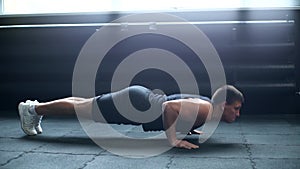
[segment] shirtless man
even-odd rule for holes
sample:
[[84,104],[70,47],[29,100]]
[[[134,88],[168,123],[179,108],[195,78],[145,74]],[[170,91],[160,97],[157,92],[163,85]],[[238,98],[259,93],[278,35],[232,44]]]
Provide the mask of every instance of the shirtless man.
[[[199,134],[200,132],[194,129],[201,127],[205,122],[207,118],[210,119],[213,112],[223,112],[221,120],[230,123],[234,122],[236,118],[240,116],[240,111],[244,98],[242,93],[234,87],[230,85],[224,86],[216,90],[211,99],[202,96],[185,94],[176,94],[168,96],[154,93],[145,87],[135,85],[137,86],[131,86],[116,92],[104,94],[93,98],[86,98],[72,97],[41,103],[37,101],[31,101],[21,102],[18,106],[22,130],[30,136],[42,133],[41,122],[43,115],[72,115],[76,114],[76,111],[85,112],[80,115],[98,122],[103,122],[111,124],[119,124],[142,125],[145,132],[146,131],[151,131],[164,130],[171,146],[182,148],[191,149],[198,148],[198,146],[187,141],[178,139],[176,136],[176,131],[189,131],[193,134]],[[144,112],[152,108],[154,109],[149,112],[158,113],[158,118],[152,121],[143,123],[138,120],[134,120],[123,115],[115,105],[113,101],[117,99],[121,100],[128,99],[128,95],[134,108],[141,112]],[[123,105],[122,109],[127,113],[131,113],[127,107]],[[97,106],[101,112],[101,117],[95,110],[95,106]],[[190,123],[191,128],[185,129],[184,124]]]

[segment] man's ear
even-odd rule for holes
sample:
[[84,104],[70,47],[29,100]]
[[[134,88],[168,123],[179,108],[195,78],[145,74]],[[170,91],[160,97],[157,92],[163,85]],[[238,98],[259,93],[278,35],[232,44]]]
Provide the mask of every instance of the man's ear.
[[225,101],[221,103],[221,107],[223,111],[224,110],[227,103],[225,102],[227,101]]
[[225,100],[224,102],[217,104],[216,108],[219,110],[221,110],[223,112],[226,105],[226,104]]

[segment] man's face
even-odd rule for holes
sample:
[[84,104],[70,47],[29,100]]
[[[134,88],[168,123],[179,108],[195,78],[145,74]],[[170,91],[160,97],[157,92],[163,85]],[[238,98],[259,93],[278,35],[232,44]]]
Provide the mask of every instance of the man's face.
[[236,118],[240,116],[240,111],[242,104],[240,101],[236,101],[231,104],[227,104],[227,103],[225,104],[224,111],[222,116],[222,120],[226,122],[230,123],[234,122]]

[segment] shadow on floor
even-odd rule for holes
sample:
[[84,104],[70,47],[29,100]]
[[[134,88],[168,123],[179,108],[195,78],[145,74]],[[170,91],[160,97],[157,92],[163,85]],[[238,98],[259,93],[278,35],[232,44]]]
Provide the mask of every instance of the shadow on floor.
[[61,137],[56,137],[41,135],[36,136],[25,136],[19,139],[41,143],[58,144],[65,144],[70,145],[75,147],[84,145],[87,146],[95,146],[105,147],[105,149],[116,150],[116,149],[126,151],[145,151],[143,152],[150,151],[154,151],[160,149],[170,150],[169,153],[178,153],[182,154],[194,152],[208,153],[219,152],[227,151],[231,149],[237,149],[241,148],[242,144],[230,143],[218,143],[211,140],[209,142],[201,144],[198,143],[198,139],[185,139],[194,144],[199,145],[200,149],[190,150],[174,148],[170,147],[166,139],[144,139],[122,138],[98,138],[93,140],[88,137],[76,137],[72,136],[68,137],[67,136]]

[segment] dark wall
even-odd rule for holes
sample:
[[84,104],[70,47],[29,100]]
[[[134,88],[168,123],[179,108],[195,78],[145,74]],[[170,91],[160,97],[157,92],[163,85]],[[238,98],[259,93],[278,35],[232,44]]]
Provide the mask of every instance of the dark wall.
[[[235,11],[178,12],[173,14],[191,21],[217,21],[286,20],[286,23],[249,23],[203,24],[197,25],[209,38],[217,50],[224,66],[228,84],[235,85],[245,93],[246,101],[243,112],[250,114],[257,113],[298,113],[297,106],[300,98],[296,94],[299,90],[299,10],[238,10]],[[0,48],[1,52],[0,63],[0,91],[1,97],[0,110],[16,110],[17,103],[28,99],[36,99],[40,101],[45,101],[72,95],[72,78],[75,62],[83,45],[98,27],[94,26],[78,27],[52,27],[0,28]],[[112,53],[114,59],[107,59],[107,64],[99,68],[96,83],[96,93],[109,92],[111,76],[115,66],[121,61],[123,56],[133,51],[149,47],[160,47],[176,53],[185,60],[196,76],[202,94],[210,96],[210,86],[207,74],[201,62],[195,60],[188,49],[178,48],[178,42],[174,42],[163,36],[144,35],[128,39],[129,47],[125,48],[120,44],[119,48],[115,48]],[[109,22],[125,14],[88,14],[90,15],[28,16],[19,17],[15,16],[0,16],[1,25],[47,24],[102,23]],[[162,88],[167,94],[178,92],[178,87],[173,78],[164,72],[156,70],[143,71],[135,77],[131,84],[142,84],[151,88]]]

